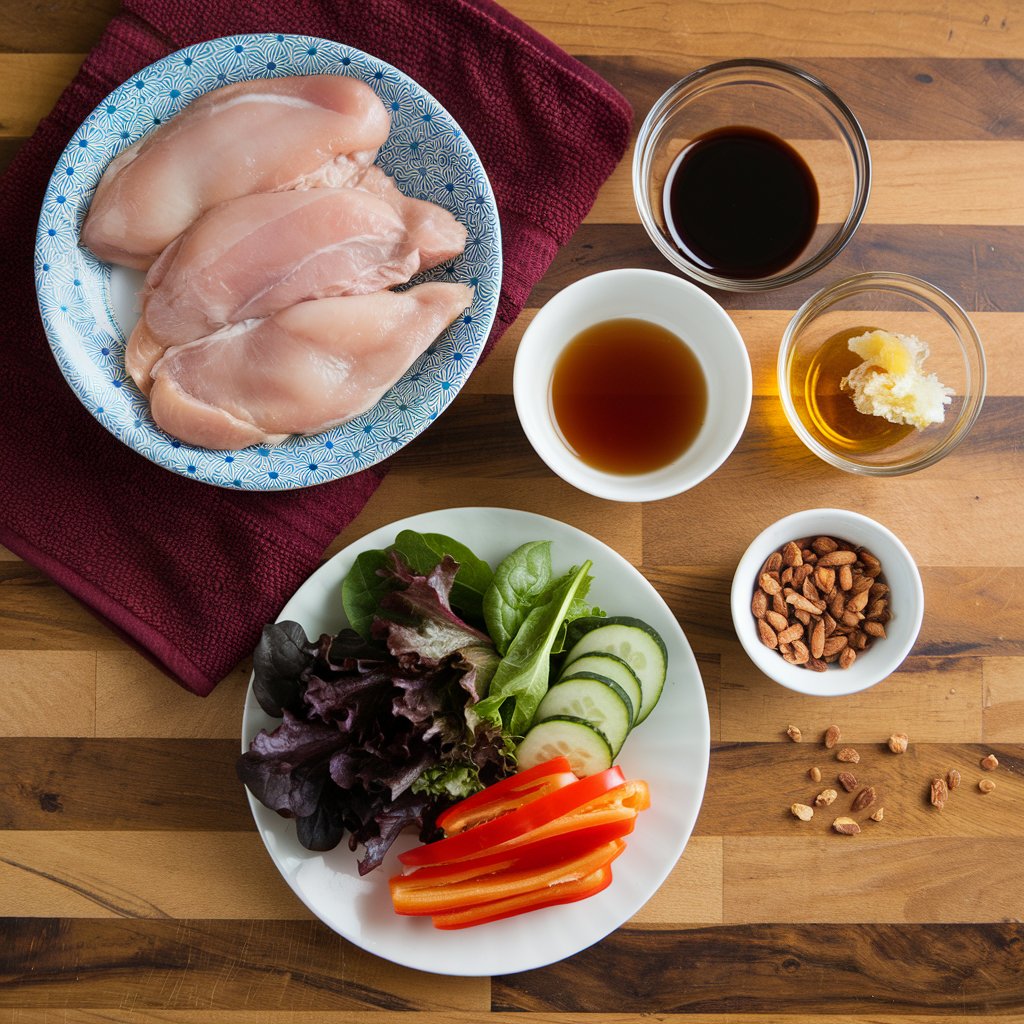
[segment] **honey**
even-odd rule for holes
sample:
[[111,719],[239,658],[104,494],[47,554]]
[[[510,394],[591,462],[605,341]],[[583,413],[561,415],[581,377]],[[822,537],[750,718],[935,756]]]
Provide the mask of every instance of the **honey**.
[[865,415],[858,411],[849,392],[841,387],[843,379],[862,362],[862,357],[848,348],[849,341],[877,328],[866,326],[853,326],[831,336],[813,355],[805,366],[791,366],[790,391],[798,401],[802,397],[806,409],[805,426],[822,444],[835,451],[855,455],[876,452],[896,444],[915,430],[911,425],[893,423],[879,416]]
[[554,421],[565,445],[587,464],[606,473],[639,474],[655,471],[675,461],[694,443],[705,420],[708,397],[706,380],[698,358],[679,336],[656,324],[635,318],[617,318],[593,325],[571,339],[557,360],[551,380],[549,398]]

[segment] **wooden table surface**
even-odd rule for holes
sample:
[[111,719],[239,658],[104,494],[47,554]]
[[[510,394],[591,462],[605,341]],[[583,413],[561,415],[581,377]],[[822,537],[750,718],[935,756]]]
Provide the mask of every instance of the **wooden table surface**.
[[[633,210],[627,157],[604,189],[587,221],[538,285],[527,310],[437,425],[402,452],[376,495],[331,551],[400,516],[453,505],[515,505],[566,520],[610,544],[641,569],[667,599],[697,653],[711,713],[713,754],[705,800],[693,837],[665,885],[628,925],[587,951],[549,968],[492,979],[449,979],[395,967],[339,939],[303,908],[274,869],[255,831],[233,768],[248,666],[241,664],[208,700],[194,698],[170,683],[35,568],[0,550],[0,1021],[333,1022],[478,1021],[569,1024],[582,1020],[736,1020],[933,1021],[1024,1014],[1024,542],[1022,530],[1024,387],[1024,5],[1018,2],[817,0],[656,2],[513,0],[508,7],[620,87],[641,117],[671,81],[711,60],[748,55],[792,60],[827,80],[857,112],[872,145],[874,186],[865,221],[848,249],[815,280],[756,297],[721,297],[747,341],[755,375],[749,426],[733,456],[708,482],[677,498],[647,505],[611,504],[580,494],[547,472],[515,420],[510,375],[518,341],[533,312],[564,285],[599,270],[631,266],[669,269],[649,243]],[[773,375],[777,344],[790,313],[819,285],[865,268],[916,273],[945,287],[972,312],[989,356],[989,397],[968,442],[938,466],[901,480],[862,480],[830,468],[805,451],[784,422]],[[732,633],[727,596],[733,567],[751,537],[782,514],[822,504],[859,509],[885,522],[905,540],[922,570],[927,606],[919,641],[899,672],[867,694],[827,701],[799,697],[755,672]],[[50,106],[116,9],[114,0],[0,3],[0,159],[4,164]],[[803,773],[814,763],[835,774],[820,734],[833,721],[862,753],[861,774],[884,789],[885,820],[852,840],[829,833],[827,814],[803,826],[786,809],[814,792]],[[928,780],[954,767],[964,779],[942,815],[927,804]],[[992,795],[978,792],[979,759],[991,750],[1000,758]],[[884,741],[896,729],[910,734],[906,756],[890,755]],[[784,735],[791,722],[805,733],[799,746]]]

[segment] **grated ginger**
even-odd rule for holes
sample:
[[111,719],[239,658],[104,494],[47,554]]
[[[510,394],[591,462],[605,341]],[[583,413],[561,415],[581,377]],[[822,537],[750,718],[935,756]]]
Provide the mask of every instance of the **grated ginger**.
[[840,387],[850,392],[856,408],[861,414],[879,416],[892,423],[910,425],[920,429],[943,421],[946,407],[951,402],[953,390],[941,384],[935,374],[924,373],[923,365],[929,354],[928,345],[915,336],[874,330],[849,340],[848,348],[864,360],[843,379]]

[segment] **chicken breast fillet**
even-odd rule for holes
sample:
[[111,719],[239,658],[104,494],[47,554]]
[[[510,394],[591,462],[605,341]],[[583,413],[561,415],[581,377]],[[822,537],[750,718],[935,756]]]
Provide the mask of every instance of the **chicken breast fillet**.
[[151,370],[166,348],[209,336],[222,327],[255,318],[265,317],[302,301],[335,296],[366,294],[403,283],[414,275],[462,252],[466,239],[466,230],[447,210],[413,198],[392,204],[363,189],[318,189],[247,195],[212,208],[168,247],[151,267],[144,286],[142,315],[128,342],[125,366],[144,394],[151,390]]
[[114,159],[102,176],[81,231],[81,242],[102,260],[146,270],[169,243],[212,206],[240,196],[295,187],[304,177],[329,164],[339,180],[362,173],[373,161],[390,128],[390,115],[368,85],[353,78],[329,74],[249,81],[226,86],[197,98],[176,116]]
[[258,443],[277,443],[291,434],[313,434],[349,420],[370,408],[442,331],[472,300],[472,289],[462,284],[426,283],[400,293],[385,291],[363,296],[327,298],[297,304],[270,317],[233,326],[207,338],[169,349],[154,367],[150,409],[157,424],[168,433],[188,443],[212,449],[235,449]]

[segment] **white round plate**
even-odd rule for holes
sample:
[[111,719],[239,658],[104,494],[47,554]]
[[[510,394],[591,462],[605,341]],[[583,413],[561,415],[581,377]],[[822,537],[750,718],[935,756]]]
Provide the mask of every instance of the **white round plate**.
[[[481,354],[496,313],[502,273],[500,225],[493,191],[475,150],[451,115],[426,91],[393,66],[343,44],[307,36],[260,34],[228,37],[195,44],[146,67],[109,95],[77,130],[57,164],[45,194],[37,233],[35,278],[41,314],[52,351],[65,378],[90,413],[119,440],[163,467],[210,484],[259,491],[295,489],[353,474],[392,455],[430,425],[461,389]],[[79,231],[99,179],[110,160],[201,95],[229,83],[255,79],[326,73],[357,77],[372,87],[391,113],[392,129],[376,160],[405,194],[432,201],[448,209],[469,231],[463,255],[413,279],[464,282],[474,287],[474,301],[463,318],[450,325],[372,409],[347,423],[315,435],[291,437],[281,444],[218,452],[185,444],[159,430],[150,416],[148,403],[124,369],[124,344],[138,317],[137,298],[143,275],[101,262],[79,244]]]
[[[380,867],[361,879],[345,839],[333,852],[317,853],[303,849],[297,840],[294,824],[248,796],[257,826],[272,859],[298,897],[329,927],[368,952],[412,968],[448,975],[491,976],[537,968],[566,958],[602,939],[636,914],[662,884],[686,846],[701,804],[709,762],[710,728],[705,692],[693,653],[673,614],[657,592],[633,566],[606,545],[578,529],[549,518],[511,509],[459,508],[421,514],[378,529],[336,555],[311,576],[283,609],[280,618],[298,621],[310,636],[335,632],[346,624],[340,601],[341,583],[361,550],[387,547],[402,529],[442,533],[459,540],[494,567],[508,553],[528,540],[551,540],[556,572],[592,559],[594,583],[589,597],[609,613],[642,617],[659,631],[668,647],[669,675],[661,700],[650,717],[627,738],[618,761],[627,777],[647,780],[653,805],[641,814],[624,853],[615,861],[613,882],[603,893],[574,904],[547,908],[513,918],[458,931],[437,931],[427,918],[401,917],[393,912],[387,880],[402,869],[396,855],[418,843],[414,833],[401,837]],[[274,729],[281,721],[265,715],[254,698],[250,682],[243,719],[242,751],[261,728]]]

